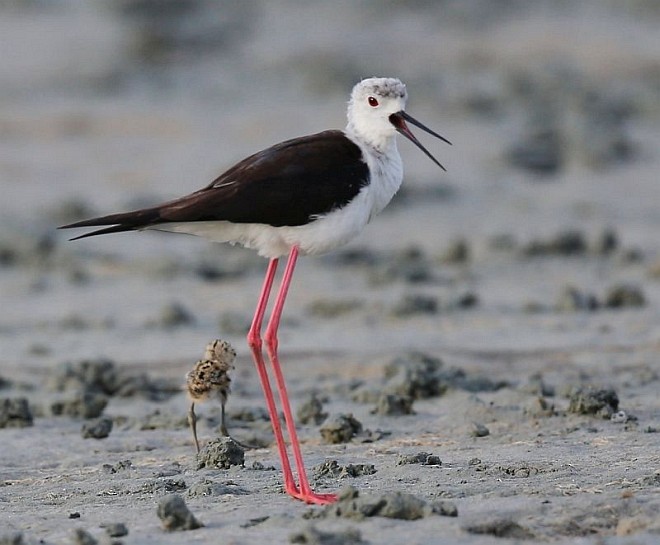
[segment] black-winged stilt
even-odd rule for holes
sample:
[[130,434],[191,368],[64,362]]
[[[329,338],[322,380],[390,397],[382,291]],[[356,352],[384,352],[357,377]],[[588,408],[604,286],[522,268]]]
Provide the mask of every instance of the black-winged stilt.
[[[270,260],[247,339],[260,377],[283,469],[284,486],[287,493],[308,503],[324,504],[336,500],[335,494],[318,494],[311,489],[306,473],[278,355],[278,327],[298,256],[324,253],[344,244],[360,233],[367,223],[387,205],[402,184],[403,169],[395,138],[397,132],[408,138],[439,166],[445,169],[416,138],[407,126],[406,121],[449,143],[446,139],[418,122],[404,111],[407,95],[405,84],[394,78],[368,78],[356,84],[352,91],[347,112],[348,122],[344,131],[331,130],[282,142],[248,157],[222,174],[206,187],[187,196],[149,208],[76,222],[61,228],[108,226],[76,238],[116,232],[150,229],[199,235],[214,241],[236,243],[255,250]],[[261,333],[263,320],[280,257],[288,254],[288,259],[264,336],[267,351],[278,392],[298,476],[297,483],[294,477],[263,354]]]

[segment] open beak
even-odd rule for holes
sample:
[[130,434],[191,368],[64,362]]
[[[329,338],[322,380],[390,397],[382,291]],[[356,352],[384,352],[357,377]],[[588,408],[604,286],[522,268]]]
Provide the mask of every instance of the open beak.
[[450,141],[435,132],[416,120],[404,111],[403,110],[390,115],[389,119],[398,132],[410,140],[430,158],[434,162],[443,170],[447,171],[442,164],[422,145],[407,126],[406,121],[451,145]]

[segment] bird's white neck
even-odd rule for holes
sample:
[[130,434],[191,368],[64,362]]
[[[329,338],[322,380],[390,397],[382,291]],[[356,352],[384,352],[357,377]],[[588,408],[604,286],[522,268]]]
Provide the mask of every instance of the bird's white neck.
[[388,134],[364,134],[364,132],[357,130],[353,123],[349,121],[344,132],[350,139],[358,144],[363,150],[367,149],[371,154],[382,155],[398,155],[396,143],[396,133]]
[[365,139],[360,135],[351,130],[350,122],[345,131],[346,136],[356,144],[362,151],[363,159],[369,167],[371,178],[368,200],[370,209],[369,218],[379,213],[389,202],[400,187],[403,179],[403,167],[401,158],[397,148],[395,135],[383,140],[379,145]]

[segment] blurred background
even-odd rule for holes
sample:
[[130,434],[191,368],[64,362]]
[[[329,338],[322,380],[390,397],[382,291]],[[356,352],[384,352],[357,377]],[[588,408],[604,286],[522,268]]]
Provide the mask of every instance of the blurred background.
[[[240,158],[287,138],[344,125],[346,100],[354,83],[367,76],[396,76],[407,83],[410,113],[454,142],[454,147],[421,138],[449,171],[445,175],[408,142],[400,142],[406,173],[404,188],[392,204],[345,253],[302,263],[292,306],[311,319],[360,308],[359,324],[378,325],[382,311],[410,301],[413,318],[425,302],[468,294],[477,308],[498,317],[525,320],[529,309],[586,308],[616,281],[639,288],[644,306],[658,300],[658,230],[660,226],[660,3],[656,0],[365,0],[361,1],[243,0],[5,0],[0,3],[0,335],[5,361],[109,353],[126,358],[189,354],[218,331],[238,341],[249,320],[265,262],[244,251],[221,248],[189,237],[129,234],[71,243],[54,227],[77,219],[149,205],[199,189]],[[415,332],[428,335],[425,344],[481,342],[471,332],[437,320]],[[537,254],[592,256],[580,263],[531,260]],[[347,305],[312,307],[318,294],[338,298]],[[502,338],[500,328],[480,337],[485,346]],[[306,338],[310,345],[334,343],[330,336]],[[579,288],[563,300],[567,285]]]

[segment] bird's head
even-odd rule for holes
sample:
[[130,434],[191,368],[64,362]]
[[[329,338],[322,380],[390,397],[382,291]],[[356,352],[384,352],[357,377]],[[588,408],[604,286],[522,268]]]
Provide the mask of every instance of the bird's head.
[[349,103],[348,112],[348,123],[347,130],[364,142],[380,150],[384,150],[392,141],[397,132],[402,134],[416,145],[439,166],[444,169],[440,163],[420,143],[407,126],[407,121],[434,136],[448,143],[448,140],[421,124],[405,112],[407,93],[405,85],[399,80],[395,78],[379,78],[375,77],[363,80],[354,86]]

